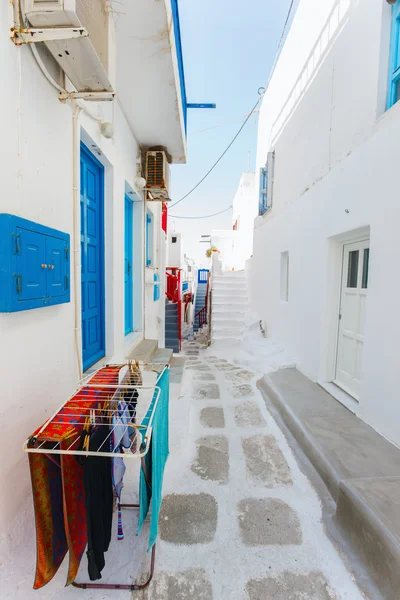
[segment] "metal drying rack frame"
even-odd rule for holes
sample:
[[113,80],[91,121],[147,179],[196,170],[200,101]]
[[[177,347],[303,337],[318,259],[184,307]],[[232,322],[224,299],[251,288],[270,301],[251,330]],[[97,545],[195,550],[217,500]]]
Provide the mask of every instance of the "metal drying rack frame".
[[[133,458],[140,459],[145,478],[149,485],[144,458],[149,450],[153,430],[152,425],[155,412],[161,393],[160,386],[144,386],[129,382],[131,362],[123,364],[108,364],[103,366],[83,379],[79,383],[75,392],[44,424],[35,434],[27,439],[23,445],[23,450],[29,453],[41,453],[46,454],[105,457],[129,459]],[[141,392],[149,398],[142,413],[142,418],[146,416],[151,405],[152,409],[148,424],[142,425],[134,422],[137,415],[136,405],[134,414],[130,413],[128,422],[126,426],[132,428],[136,434],[132,436],[130,447],[124,448],[124,452],[118,452],[122,436],[118,441],[113,452],[101,447],[96,452],[78,448],[81,438],[81,432],[72,432],[74,424],[82,424],[82,420],[89,419],[90,423],[102,426],[102,422],[96,419],[106,419],[105,425],[110,426],[115,416],[121,416],[119,403],[135,396],[134,403],[139,404]],[[149,577],[143,584],[136,584],[78,583],[74,581],[72,586],[83,589],[108,589],[136,591],[146,588],[154,576],[156,544],[152,547]],[[46,437],[45,430],[50,425],[65,423],[66,418],[71,424],[71,441],[67,449],[61,449],[61,442],[54,442],[54,447],[49,447],[50,440]],[[113,381],[111,375],[104,379],[104,372],[101,379],[96,382],[96,378],[104,368],[119,368],[121,375],[124,370],[122,381],[117,383]],[[170,366],[163,363],[136,363],[137,367],[149,366],[163,368],[158,377],[156,383]],[[121,429],[121,424],[112,427],[107,438],[111,443],[111,436]],[[121,508],[140,509],[140,504],[120,504]],[[93,408],[94,401],[101,404],[100,408]],[[138,443],[138,432],[142,433],[142,442]]]

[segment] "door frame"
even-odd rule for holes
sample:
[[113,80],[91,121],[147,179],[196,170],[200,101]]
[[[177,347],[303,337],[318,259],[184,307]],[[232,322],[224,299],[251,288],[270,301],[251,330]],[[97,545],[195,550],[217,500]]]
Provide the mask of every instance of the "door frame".
[[[81,332],[81,339],[82,371],[84,372],[105,356],[106,356],[106,314],[105,291],[105,219],[105,170],[104,166],[93,154],[83,141],[80,141],[80,156],[85,155],[98,167],[101,174],[99,187],[100,207],[100,266],[100,298],[101,320],[101,329],[100,333],[101,343],[101,350],[88,361],[83,359],[83,329]],[[82,299],[82,278],[80,285],[81,315],[81,323],[82,321],[83,306]],[[80,226],[79,235],[81,238],[82,232],[82,216],[80,212]],[[81,186],[78,194],[81,194]]]
[[[337,325],[336,344],[334,375],[333,383],[354,399],[359,404],[359,395],[355,395],[354,391],[352,392],[348,386],[338,380],[337,376],[339,356],[340,337],[341,315],[343,299],[343,295],[345,282],[345,274],[348,278],[348,264],[345,263],[345,259],[347,247],[358,244],[362,244],[368,241],[368,248],[370,248],[370,237],[364,237],[364,238],[342,243],[342,257],[341,280],[339,299],[339,305]],[[364,261],[364,255],[360,251],[357,268],[357,283],[360,274],[362,276]],[[368,293],[368,289],[367,287],[366,296]]]
[[[131,264],[130,287],[128,284],[130,305],[130,315],[128,327],[127,326],[127,315],[126,292],[125,271],[124,274],[124,335],[126,336],[134,331],[134,291],[133,287],[134,283],[134,269],[133,258],[134,236],[134,204],[132,199],[126,194],[124,196],[124,268],[128,250]],[[128,204],[129,208],[129,223],[127,222],[128,214],[126,209]],[[129,237],[127,239],[127,229],[130,225]]]
[[338,342],[340,304],[341,300],[343,257],[343,245],[368,239],[371,241],[370,225],[367,225],[328,237],[326,250],[323,305],[323,311],[321,317],[322,326],[321,331],[320,352],[321,356],[318,383],[336,399],[343,404],[352,412],[358,412],[359,403],[351,396],[345,392],[334,383],[336,371],[336,357]]

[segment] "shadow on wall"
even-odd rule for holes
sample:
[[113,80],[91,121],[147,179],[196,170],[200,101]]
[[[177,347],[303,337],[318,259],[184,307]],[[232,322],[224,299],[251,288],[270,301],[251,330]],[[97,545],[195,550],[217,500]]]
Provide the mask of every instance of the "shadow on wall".
[[272,145],[273,146],[285,125],[292,115],[317,73],[332,46],[347,22],[350,5],[350,0],[336,0],[332,9],[317,40],[314,45],[287,99],[273,124],[271,133]]

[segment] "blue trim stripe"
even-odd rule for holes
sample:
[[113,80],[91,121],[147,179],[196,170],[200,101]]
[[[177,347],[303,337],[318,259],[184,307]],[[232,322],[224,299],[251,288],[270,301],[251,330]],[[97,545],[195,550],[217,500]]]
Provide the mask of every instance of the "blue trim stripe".
[[187,125],[187,100],[184,71],[182,46],[180,26],[179,11],[178,0],[171,0],[172,13],[173,17],[174,31],[178,65],[179,74],[181,91],[181,95],[183,115],[184,119],[185,131],[186,133]]
[[392,21],[390,45],[389,72],[388,92],[387,101],[387,110],[399,100],[400,72],[400,1],[398,1],[392,8]]

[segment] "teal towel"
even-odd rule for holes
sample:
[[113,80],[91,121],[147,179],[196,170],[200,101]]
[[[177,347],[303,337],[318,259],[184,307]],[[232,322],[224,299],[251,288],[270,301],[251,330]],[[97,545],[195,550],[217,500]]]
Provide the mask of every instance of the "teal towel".
[[[141,530],[149,509],[151,499],[152,503],[152,510],[150,524],[150,531],[148,548],[148,552],[155,543],[158,535],[158,522],[162,499],[162,484],[165,465],[169,454],[169,369],[167,368],[158,378],[156,384],[161,390],[159,400],[155,412],[152,425],[153,429],[149,451],[144,458],[148,477],[151,482],[151,490],[147,484],[142,466],[140,474],[139,495],[140,512],[139,516],[138,535]],[[142,422],[143,425],[147,425],[149,421],[157,395],[155,390],[152,402],[146,415]]]

